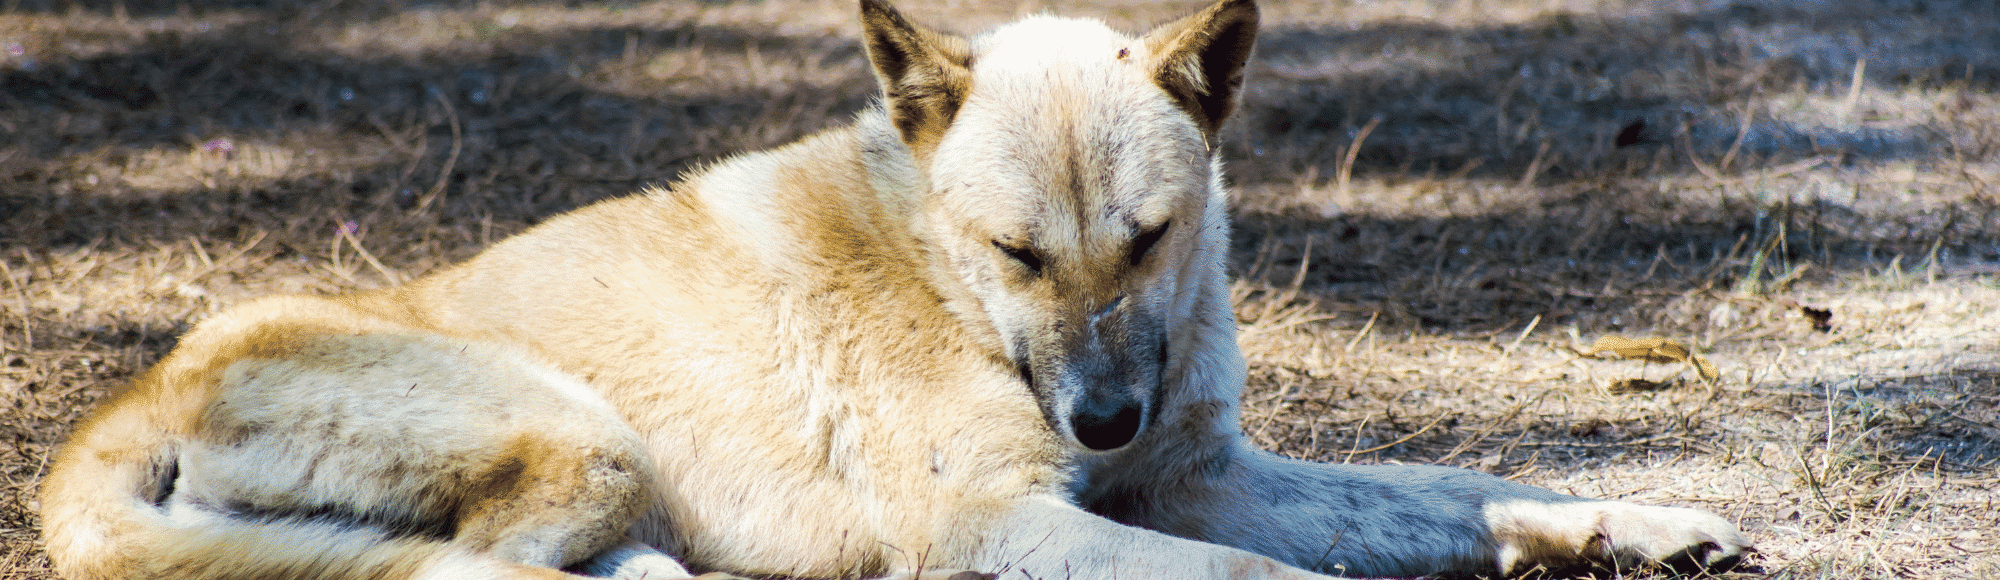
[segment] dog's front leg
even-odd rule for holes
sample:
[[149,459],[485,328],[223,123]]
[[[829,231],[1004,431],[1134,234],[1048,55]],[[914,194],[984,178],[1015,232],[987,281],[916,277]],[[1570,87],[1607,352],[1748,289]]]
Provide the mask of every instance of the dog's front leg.
[[1260,580],[1326,580],[1326,577],[1287,565],[1268,557],[1227,546],[1190,540],[1121,524],[1089,513],[1058,498],[1038,495],[1020,499],[985,533],[973,568],[995,573],[1002,578],[1065,578],[1088,579],[1143,578],[1154,580],[1210,580],[1229,579]]
[[1211,449],[1154,450],[1100,465],[1081,500],[1087,506],[1114,519],[1184,537],[1238,547],[1305,568],[1340,575],[1416,576],[1443,573],[1516,573],[1537,567],[1560,569],[1597,565],[1629,568],[1649,563],[1700,567],[1732,564],[1750,545],[1735,526],[1717,516],[1697,510],[1577,498],[1468,470],[1434,466],[1371,466],[1324,464],[1286,459],[1252,447],[1239,438]]

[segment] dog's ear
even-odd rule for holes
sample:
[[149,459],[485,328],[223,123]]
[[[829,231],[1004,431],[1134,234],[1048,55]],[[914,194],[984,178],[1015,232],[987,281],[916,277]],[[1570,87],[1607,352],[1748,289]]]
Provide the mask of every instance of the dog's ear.
[[949,125],[970,89],[969,48],[962,38],[938,33],[913,25],[884,0],[859,0],[867,53],[884,93],[889,114],[906,144],[919,151],[930,149]]
[[1157,28],[1147,34],[1143,41],[1151,57],[1155,82],[1192,116],[1211,144],[1226,117],[1232,112],[1242,81],[1242,69],[1253,49],[1259,17],[1254,0],[1220,0],[1200,12]]

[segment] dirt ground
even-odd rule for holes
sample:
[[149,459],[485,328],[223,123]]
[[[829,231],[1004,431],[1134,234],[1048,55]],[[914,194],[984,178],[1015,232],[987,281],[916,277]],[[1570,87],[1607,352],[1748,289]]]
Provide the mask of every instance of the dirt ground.
[[[1222,143],[1236,191],[1236,292],[1251,375],[1243,428],[1280,452],[1323,461],[1462,465],[1578,494],[1701,507],[1742,522],[1761,552],[1730,578],[2000,578],[2000,147],[2000,6],[1987,0],[1272,0],[1242,110]],[[561,211],[663,181],[692,166],[843,123],[873,95],[847,2],[806,1],[0,0],[0,463],[0,579],[52,578],[36,540],[35,488],[51,454],[90,403],[161,356],[189,323],[251,296],[375,287],[419,275]],[[1196,1],[1115,0],[1070,4],[905,0],[912,18],[966,32],[1047,8],[1138,28],[1194,9]],[[1676,357],[1630,360],[1579,354],[1603,336],[1672,339],[1714,365],[1714,380]]]

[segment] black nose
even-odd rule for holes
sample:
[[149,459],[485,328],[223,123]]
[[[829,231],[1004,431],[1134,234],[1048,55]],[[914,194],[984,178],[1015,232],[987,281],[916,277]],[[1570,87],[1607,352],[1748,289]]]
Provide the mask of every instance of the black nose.
[[1102,405],[1087,405],[1072,415],[1071,422],[1077,440],[1090,449],[1101,451],[1113,450],[1130,443],[1140,430],[1142,412],[1135,401],[1124,404]]

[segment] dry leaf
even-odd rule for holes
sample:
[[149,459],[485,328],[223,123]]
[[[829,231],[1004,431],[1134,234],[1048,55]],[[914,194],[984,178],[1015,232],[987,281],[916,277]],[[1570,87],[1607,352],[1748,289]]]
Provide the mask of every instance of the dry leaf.
[[1569,432],[1571,436],[1581,438],[1602,436],[1617,437],[1623,434],[1624,429],[1618,425],[1606,420],[1597,418],[1590,418],[1582,421],[1570,427]]
[[1595,356],[1599,353],[1609,351],[1621,358],[1666,364],[1679,362],[1692,365],[1705,380],[1719,379],[1719,373],[1714,366],[1704,358],[1693,354],[1686,346],[1663,337],[1655,337],[1644,339],[1631,339],[1613,335],[1601,336],[1587,351],[1580,352],[1586,356]]
[[1608,391],[1615,394],[1622,394],[1663,390],[1671,386],[1671,383],[1647,380],[1642,378],[1631,378],[1614,381],[1608,386]]
[[1825,309],[1815,308],[1810,306],[1800,305],[1799,307],[1801,312],[1811,323],[1814,330],[1822,332],[1830,332],[1832,314],[1831,309]]

